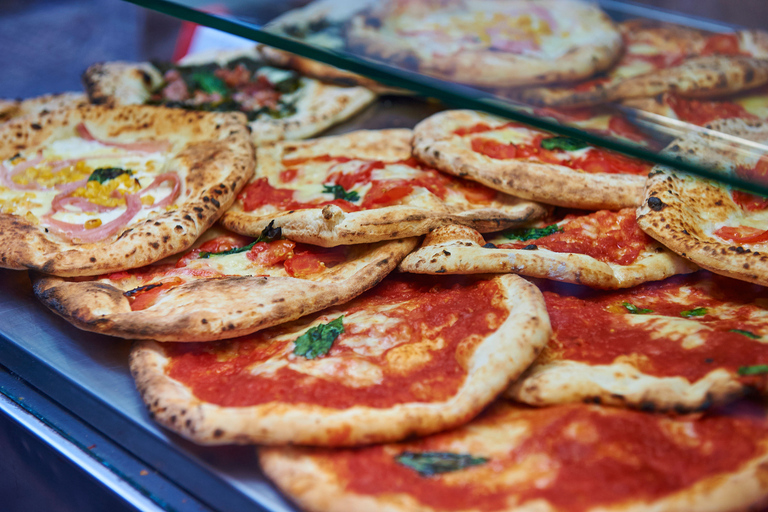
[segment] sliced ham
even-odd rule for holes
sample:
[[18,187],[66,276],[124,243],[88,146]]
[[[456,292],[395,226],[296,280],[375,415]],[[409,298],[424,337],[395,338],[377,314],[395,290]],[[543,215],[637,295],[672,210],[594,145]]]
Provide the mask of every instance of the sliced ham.
[[53,231],[73,241],[84,243],[91,243],[99,241],[114,234],[127,225],[130,221],[141,209],[142,205],[138,194],[129,194],[125,196],[126,202],[126,211],[115,219],[94,229],[86,229],[83,225],[64,222],[52,218],[53,212],[46,214],[43,218],[45,224],[51,227]]
[[166,151],[170,149],[171,145],[170,141],[163,141],[147,140],[128,143],[123,143],[113,142],[95,138],[87,128],[84,123],[79,123],[76,127],[77,132],[81,138],[90,141],[95,141],[103,145],[125,149],[129,151],[143,152],[148,153]]
[[163,199],[163,200],[152,205],[152,208],[159,208],[171,205],[177,198],[180,192],[181,184],[178,175],[174,172],[169,172],[157,176],[153,182],[146,188],[139,192],[139,195],[142,196],[163,183],[167,181],[173,181],[173,187],[171,193]]

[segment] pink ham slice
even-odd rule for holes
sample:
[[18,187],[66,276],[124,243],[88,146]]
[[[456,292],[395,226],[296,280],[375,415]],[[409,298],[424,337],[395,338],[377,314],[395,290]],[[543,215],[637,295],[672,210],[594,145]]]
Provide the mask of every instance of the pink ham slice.
[[163,141],[147,140],[128,143],[123,143],[113,142],[95,138],[87,128],[84,123],[80,123],[76,126],[76,130],[80,137],[89,141],[95,141],[103,145],[125,149],[129,151],[144,152],[149,153],[153,152],[166,151],[170,149],[171,145],[170,141]]
[[63,222],[52,218],[53,212],[46,214],[43,218],[45,223],[53,229],[57,233],[71,240],[83,243],[91,243],[99,241],[114,234],[125,226],[141,209],[142,205],[138,194],[129,194],[125,196],[126,202],[126,211],[115,219],[94,229],[86,229],[83,225]]

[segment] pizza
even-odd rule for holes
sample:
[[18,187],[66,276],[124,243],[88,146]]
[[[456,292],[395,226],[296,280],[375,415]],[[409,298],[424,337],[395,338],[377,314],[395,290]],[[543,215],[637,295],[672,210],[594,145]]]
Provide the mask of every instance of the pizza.
[[0,127],[0,267],[32,270],[64,276],[96,275],[145,265],[186,249],[231,205],[237,193],[253,173],[254,155],[242,114],[190,112],[142,106],[122,107],[89,106],[71,110],[62,110],[10,122]]
[[506,396],[536,406],[541,406],[580,401],[653,410],[683,412],[703,409],[726,402],[755,390],[765,394],[768,384],[768,288],[702,272],[687,276],[680,276],[622,291],[599,292],[585,287],[559,285],[554,283],[537,283],[544,294],[553,331],[551,340],[536,362],[508,391]]
[[258,55],[257,50],[253,47],[247,50],[220,51],[190,57],[178,64],[113,62],[93,64],[84,74],[83,79],[91,101],[98,104],[148,104],[203,111],[241,111],[247,116],[254,143],[261,144],[286,139],[300,139],[309,137],[356,114],[375,99],[374,93],[362,87],[342,87],[325,84],[292,71],[268,66]]
[[380,511],[403,512],[555,511],[559,512],[624,511],[718,511],[757,510],[766,500],[765,466],[768,459],[768,422],[764,406],[747,402],[701,416],[670,416],[582,404],[562,405],[539,409],[499,401],[477,419],[459,429],[407,442],[338,450],[291,447],[260,447],[259,456],[264,473],[289,497],[303,509],[312,512]]
[[728,33],[710,33],[669,23],[639,19],[626,21],[621,24],[625,50],[619,61],[605,73],[586,81],[565,86],[533,88],[521,92],[519,98],[530,104],[569,107],[593,105],[634,98],[645,98],[668,92],[686,97],[703,98],[720,96],[754,88],[768,83],[768,34],[759,31],[745,30]]
[[413,153],[421,161],[442,171],[477,181],[489,187],[520,197],[566,207],[596,210],[625,208],[639,205],[642,199],[642,189],[652,164],[600,148],[593,147],[577,139],[559,136],[487,114],[465,110],[439,112],[419,123],[414,130]]
[[622,51],[621,35],[612,21],[594,4],[569,0],[476,0],[470,3],[457,0],[433,0],[429,1],[387,0],[351,17],[346,33],[350,47],[368,56],[428,75],[456,82],[487,87],[503,87],[550,83],[587,78],[608,68]]
[[506,275],[488,279],[445,278],[439,281],[402,276],[388,277],[377,288],[346,304],[247,337],[205,344],[159,344],[150,340],[136,344],[132,350],[130,364],[138,388],[154,419],[185,437],[202,444],[252,443],[348,446],[397,440],[414,435],[423,435],[458,426],[475,416],[530,364],[549,338],[550,331],[541,295],[533,285],[516,276]]
[[168,258],[159,264],[107,274],[89,279],[71,279],[35,274],[32,279],[36,296],[50,309],[82,329],[128,338],[168,341],[208,341],[245,335],[267,327],[289,321],[330,306],[348,301],[376,284],[396,267],[397,263],[418,243],[415,238],[329,249],[293,242],[282,238],[280,229],[270,226],[256,239],[216,229],[210,230],[188,252]]
[[[768,233],[765,229],[768,221],[768,199],[721,184],[659,166],[653,169],[646,186],[645,199],[638,211],[638,225],[647,233],[673,251],[703,267],[716,273],[768,286],[768,263],[763,253],[768,249]],[[693,132],[683,139],[674,142],[667,151],[674,155],[694,155],[698,162],[714,167],[725,174],[742,178],[765,186],[768,175],[768,159],[759,148],[732,143],[732,139],[723,139],[716,133],[720,132],[764,145],[768,140],[768,125],[762,121],[749,121],[741,119],[725,119],[706,125],[715,132]]]
[[44,95],[43,96],[17,100],[4,100],[0,99],[0,124],[7,121],[28,116],[45,115],[50,112],[61,109],[72,108],[86,105],[88,102],[87,98],[83,93],[71,92]]
[[325,246],[345,245],[422,235],[439,226],[454,223],[470,226],[482,232],[493,231],[522,224],[545,214],[543,206],[510,196],[470,181],[443,174],[411,158],[411,130],[391,129],[376,131],[363,131],[299,142],[284,142],[257,149],[257,173],[240,194],[236,203],[222,218],[222,224],[235,232],[255,236],[271,221],[291,240]]
[[669,251],[649,237],[637,226],[634,209],[624,209],[619,211],[577,212],[556,212],[552,215],[529,226],[483,236],[470,228],[452,225],[438,228],[427,235],[421,247],[407,256],[398,267],[403,272],[434,274],[464,274],[510,272],[531,277],[545,278],[607,289],[632,287],[647,281],[661,280],[672,275],[693,272],[698,267]]

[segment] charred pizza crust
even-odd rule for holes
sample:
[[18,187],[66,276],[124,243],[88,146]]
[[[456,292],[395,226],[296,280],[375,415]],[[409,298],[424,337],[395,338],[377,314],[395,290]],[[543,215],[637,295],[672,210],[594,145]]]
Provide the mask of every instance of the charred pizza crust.
[[503,160],[494,159],[473,150],[469,137],[453,133],[458,129],[469,128],[482,123],[492,126],[503,126],[507,121],[490,115],[468,110],[457,110],[438,113],[421,122],[414,128],[413,153],[420,160],[442,171],[479,182],[487,186],[519,197],[561,206],[594,210],[605,209],[617,209],[640,205],[645,177],[636,175],[580,172],[560,165],[511,159]]
[[[768,246],[767,242],[737,243],[720,237],[714,233],[721,227],[745,225],[765,229],[766,211],[746,211],[734,201],[731,188],[719,183],[678,172],[658,165],[651,173],[646,186],[644,203],[638,210],[638,223],[644,231],[673,251],[703,267],[716,273],[766,286],[768,282],[768,257],[764,253]],[[687,159],[692,155],[705,164],[721,168],[729,166],[724,172],[731,172],[739,166],[754,167],[760,155],[754,148],[744,148],[728,139],[723,139],[713,132],[697,132],[671,144],[666,150],[672,154],[685,155]],[[764,144],[768,141],[768,126],[765,122],[736,119],[729,119],[712,122],[707,127],[718,132]]]
[[11,120],[27,116],[46,114],[56,110],[83,106],[88,104],[88,99],[83,93],[69,92],[52,94],[20,100],[4,100],[0,99],[0,123]]
[[[193,278],[169,290],[146,309],[132,310],[126,291],[138,288],[139,283],[133,280],[115,281],[105,277],[92,281],[75,280],[37,274],[32,276],[35,294],[43,304],[81,329],[125,338],[152,339],[163,341],[208,341],[241,336],[347,301],[375,285],[396,267],[397,263],[416,246],[417,239],[413,238],[352,247],[345,261],[307,279],[294,278],[277,269],[252,264],[242,270],[246,254],[225,257],[241,261],[229,262],[230,272],[220,272],[220,276]],[[228,264],[224,263],[213,267],[226,271]]]
[[48,230],[39,220],[8,213],[0,213],[0,266],[15,269],[29,269],[62,276],[96,275],[145,265],[186,249],[230,206],[239,190],[253,173],[254,155],[242,114],[206,113],[138,106],[124,107],[88,106],[69,110],[61,110],[7,123],[0,128],[0,162],[21,153],[31,158],[40,149],[57,140],[77,137],[77,127],[84,123],[95,136],[123,143],[145,140],[168,141],[172,147],[169,165],[178,175],[181,183],[179,196],[171,209],[150,213],[147,219],[129,223],[115,234],[93,243],[77,243]]
[[[393,1],[379,3],[374,7],[351,18],[347,31],[348,45],[361,49],[367,55],[429,75],[456,82],[489,87],[508,87],[570,81],[589,77],[609,67],[622,51],[622,42],[617,26],[597,7],[587,3],[558,0],[518,0],[505,3],[502,16],[507,16],[505,29],[509,29],[518,17],[527,19],[527,28],[531,29],[531,18],[541,17],[542,30],[521,41],[518,33],[505,40],[504,29],[492,26],[498,15],[499,3],[479,0],[470,4],[459,2],[412,3]],[[467,25],[467,19],[480,20],[477,25]],[[560,46],[555,49],[546,45],[555,40]],[[565,21],[571,23],[567,29],[561,27]],[[539,48],[533,40],[544,40]],[[501,38],[497,44],[492,41],[494,37]]]
[[[581,404],[535,409],[499,401],[481,416],[461,428],[414,441],[364,448],[335,450],[294,447],[260,447],[258,453],[263,472],[303,510],[311,512],[425,512],[497,510],[501,512],[563,511],[568,510],[634,512],[694,510],[720,512],[757,508],[766,501],[766,463],[768,459],[765,410],[761,405],[746,404],[743,409],[697,418],[675,417]],[[452,458],[446,461],[444,470],[423,474],[397,461],[400,456],[410,463],[420,455],[454,457],[466,465],[451,464]],[[665,457],[675,457],[674,470]],[[649,482],[664,482],[651,490]],[[583,483],[592,478],[594,485]]]
[[556,252],[534,245],[529,249],[505,249],[489,247],[480,233],[467,227],[452,225],[439,228],[428,234],[420,248],[408,255],[399,265],[399,269],[404,272],[434,274],[464,274],[510,272],[525,276],[550,279],[605,289],[628,288],[649,281],[661,280],[672,275],[693,272],[697,267],[663,248],[660,244],[650,243],[632,264],[626,265],[600,261],[586,254]]
[[[419,193],[413,193],[391,206],[348,212],[333,204],[312,208],[284,211],[270,205],[262,206],[252,211],[244,211],[242,197],[224,215],[222,222],[227,228],[245,235],[256,236],[272,221],[291,240],[329,247],[422,235],[439,226],[450,224],[464,224],[484,233],[519,225],[542,216],[546,212],[543,206],[503,194],[497,194],[494,200],[484,203],[466,201],[450,203],[425,190]],[[298,142],[285,142],[258,149],[258,167],[254,180],[267,178],[272,186],[280,186],[282,172],[286,170],[283,159],[305,159],[335,157],[362,161],[400,162],[411,157],[411,131],[402,128],[376,131],[358,131],[343,135]],[[309,189],[321,190],[326,174],[311,182]]]
[[[486,319],[492,329],[484,334],[475,334],[460,343],[455,356],[467,373],[456,391],[433,398],[432,386],[440,386],[440,380],[418,382],[420,399],[375,407],[354,400],[351,405],[334,407],[305,402],[271,401],[256,405],[222,406],[196,397],[188,386],[168,376],[167,369],[170,361],[165,346],[149,340],[136,344],[131,353],[130,366],[138,388],[154,419],[183,436],[202,444],[250,443],[273,444],[302,444],[324,446],[350,446],[401,439],[413,435],[423,435],[460,425],[476,414],[528,366],[547,341],[550,330],[540,293],[534,286],[519,277],[507,275],[492,278],[494,306],[509,312],[507,316]],[[388,332],[385,324],[377,324],[381,312],[374,297],[357,317],[362,324],[355,328],[365,339],[354,338],[355,349],[337,354],[333,352],[302,364],[317,364],[313,379],[302,381],[301,386],[311,388],[325,379],[340,379],[344,385],[355,387],[357,381],[376,380],[375,358],[344,378],[333,376],[355,361],[367,361],[366,347],[378,331]],[[409,341],[406,331],[399,329],[394,337],[380,338],[371,350],[385,350],[389,371],[399,375],[417,372],[447,340]],[[310,327],[344,315],[344,322],[356,322],[354,314],[347,312],[354,303],[324,311],[321,316],[281,326],[268,343],[277,343],[279,339],[293,340]],[[304,357],[286,353],[265,363],[253,364],[248,372],[254,375],[270,372],[275,363],[285,358],[290,362]],[[288,350],[295,341],[288,341]],[[228,345],[219,347],[228,351]]]
[[[298,91],[293,92],[296,113],[277,119],[264,115],[248,123],[251,130],[253,142],[258,145],[276,141],[308,138],[354,115],[375,100],[375,94],[363,87],[344,87],[325,84],[311,78],[301,77]],[[94,63],[82,76],[91,102],[98,104],[124,105],[143,104],[149,101],[153,93],[163,86],[164,80],[162,73],[151,63],[117,62]],[[255,47],[246,50],[209,52],[192,56],[179,63],[185,65],[219,64],[223,66],[232,61],[242,58],[262,60]]]

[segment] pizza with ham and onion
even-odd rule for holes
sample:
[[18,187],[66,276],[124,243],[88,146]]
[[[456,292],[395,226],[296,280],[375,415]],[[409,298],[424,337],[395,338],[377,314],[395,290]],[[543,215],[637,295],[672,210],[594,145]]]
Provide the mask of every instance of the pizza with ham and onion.
[[242,112],[247,116],[253,142],[258,145],[285,139],[303,139],[320,132],[352,116],[374,101],[376,95],[364,87],[344,87],[325,84],[292,71],[268,66],[259,56],[255,46],[245,50],[208,52],[188,57],[178,64],[153,63],[106,62],[92,65],[84,74],[83,79],[90,99],[93,103],[122,105],[147,104],[203,111]]
[[163,341],[206,341],[236,337],[288,321],[349,300],[375,285],[396,267],[397,263],[417,245],[416,238],[327,249],[283,239],[279,228],[269,226],[255,239],[216,228],[207,231],[189,251],[169,258],[157,264],[103,275],[88,280],[62,278],[37,274],[32,277],[35,294],[45,305],[81,329],[127,338],[152,339]]
[[242,114],[190,112],[141,106],[123,107],[88,106],[70,110],[61,110],[0,125],[0,267],[26,269],[64,276],[96,275],[145,265],[186,249],[231,205],[237,193],[254,172],[254,153]]
[[283,142],[257,149],[257,173],[240,194],[236,203],[222,218],[222,224],[236,232],[254,237],[272,221],[291,240],[325,246],[345,245],[422,235],[439,226],[458,223],[486,232],[522,225],[545,214],[544,206],[501,193],[472,181],[459,179],[426,166],[411,157],[411,131],[403,128],[374,131],[358,131],[343,135],[298,142]]
[[731,33],[711,33],[665,22],[637,19],[621,23],[625,51],[617,63],[603,74],[585,81],[566,86],[534,88],[523,91],[517,96],[526,103],[559,107],[579,107],[637,98],[649,98],[669,92],[688,98],[710,98],[752,89],[768,83],[768,33],[751,30],[744,30]]
[[490,87],[504,87],[561,82],[587,78],[610,67],[622,52],[622,39],[617,27],[595,4],[572,0],[476,0],[472,2],[457,0],[387,0],[376,4],[351,18],[346,29],[347,44],[365,55],[426,74],[455,82]]
[[137,387],[155,419],[166,427],[200,444],[254,443],[329,446],[350,446],[398,440],[415,435],[424,435],[459,426],[475,416],[533,361],[551,335],[542,297],[536,287],[517,276],[507,275],[484,279],[446,277],[439,280],[401,275],[387,277],[379,286],[349,303],[245,337],[206,344],[160,344],[153,341],[138,342],[131,352],[130,365]]
[[[638,211],[638,225],[648,234],[675,252],[712,272],[763,285],[768,285],[768,257],[764,254],[768,249],[768,199],[739,190],[723,184],[684,174],[658,165],[651,173],[645,191],[645,199]],[[768,126],[765,122],[732,118],[713,122],[708,125],[714,132],[696,132],[672,143],[667,151],[673,154],[695,155],[702,163],[718,168],[725,173],[766,185],[768,177],[768,157],[761,151],[734,143],[733,139],[723,139],[715,132],[720,132],[765,146],[768,141]]]
[[292,447],[260,447],[259,456],[263,470],[290,499],[309,512],[538,512],[598,512],[705,511],[718,512],[759,509],[768,496],[765,467],[768,460],[768,419],[764,405],[744,402],[708,414],[677,417],[583,404],[562,405],[538,409],[499,401],[477,418],[461,428],[412,441],[360,448],[335,450]]
[[641,203],[643,186],[652,164],[600,148],[590,146],[580,140],[556,135],[483,113],[466,110],[439,112],[419,123],[414,130],[413,153],[419,160],[442,171],[477,181],[489,187],[520,197],[566,207],[597,210],[633,207]]
[[768,389],[768,310],[768,288],[700,271],[688,276],[680,276],[622,291],[601,292],[584,287],[543,282],[537,283],[544,294],[553,328],[552,338],[537,360],[508,391],[506,396],[536,406],[543,406],[582,401],[650,410],[683,412],[703,409],[726,402],[755,390],[764,394]]
[[648,281],[660,280],[673,275],[694,272],[698,267],[666,249],[640,230],[635,221],[635,209],[625,209],[615,212],[555,211],[552,215],[529,226],[483,236],[470,228],[462,226],[444,226],[428,234],[420,248],[406,256],[398,268],[405,272],[436,274],[465,274],[510,272],[531,277],[545,278],[607,289],[632,287]]

